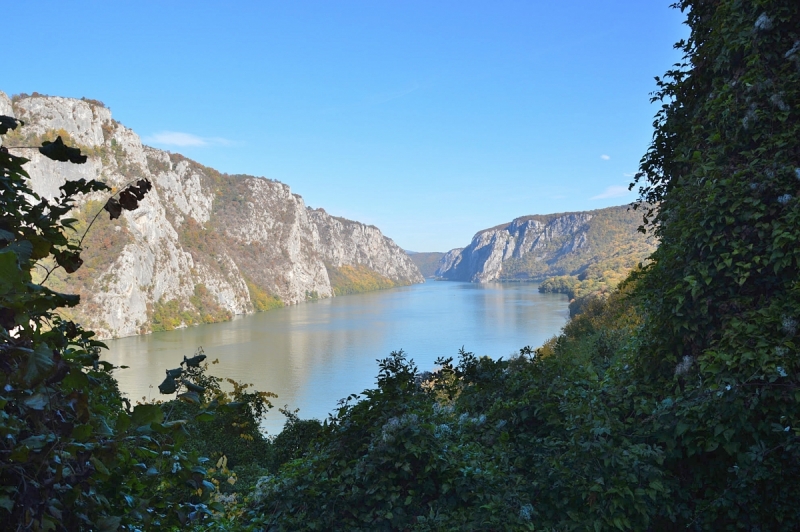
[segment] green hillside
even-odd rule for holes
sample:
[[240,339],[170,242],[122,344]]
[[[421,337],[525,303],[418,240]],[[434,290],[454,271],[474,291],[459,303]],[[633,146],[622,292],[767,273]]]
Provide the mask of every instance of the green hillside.
[[444,253],[440,252],[406,252],[425,278],[432,278]]

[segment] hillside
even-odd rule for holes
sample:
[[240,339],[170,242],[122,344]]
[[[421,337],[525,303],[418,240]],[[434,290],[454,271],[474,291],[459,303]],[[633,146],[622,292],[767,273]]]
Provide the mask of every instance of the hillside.
[[501,281],[540,280],[556,276],[572,276],[579,278],[609,271],[628,271],[646,258],[655,248],[653,240],[636,231],[641,222],[641,214],[624,206],[589,211],[520,217],[511,222],[478,232],[467,247],[449,251],[440,261],[436,276],[446,280],[478,282]]
[[414,252],[406,251],[406,252],[425,278],[433,278],[438,267],[441,259],[445,254],[441,252]]
[[[4,146],[31,159],[27,166],[33,190],[47,199],[58,195],[61,184],[80,178],[100,180],[118,189],[136,179],[147,178],[154,186],[135,213],[126,211],[114,222],[100,216],[84,241],[83,267],[71,277],[58,270],[47,282],[54,289],[80,294],[82,303],[75,311],[64,313],[107,338],[131,335],[226,319],[236,315],[345,293],[423,282],[423,278],[409,257],[376,227],[328,215],[324,210],[306,208],[302,198],[281,182],[252,176],[224,174],[179,155],[142,145],[139,135],[113,119],[110,111],[101,102],[35,95],[9,98],[0,91],[0,113],[23,119],[26,126],[4,137]],[[62,165],[28,149],[14,150],[13,146],[33,146],[60,135],[67,144],[79,147],[90,158],[84,165]],[[83,232],[106,201],[103,195],[84,196],[73,215],[78,221],[76,236]]]

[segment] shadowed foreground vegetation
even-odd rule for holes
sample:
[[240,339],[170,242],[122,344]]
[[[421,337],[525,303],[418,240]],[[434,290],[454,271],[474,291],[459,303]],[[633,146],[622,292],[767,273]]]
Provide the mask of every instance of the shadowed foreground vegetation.
[[[285,431],[269,440],[256,429],[273,396],[209,376],[201,352],[168,372],[159,388],[169,402],[132,405],[119,395],[110,364],[99,360],[100,341],[56,311],[76,306],[78,299],[46,287],[50,267],[77,272],[83,263],[75,219],[66,218],[79,194],[109,192],[102,182],[67,181],[60,197],[45,202],[26,186],[25,159],[0,150],[0,521],[1,530],[416,530],[799,530],[800,518],[800,363],[797,346],[800,309],[800,9],[796,0],[682,0],[692,36],[678,45],[687,58],[658,82],[655,136],[637,174],[645,229],[660,241],[647,266],[635,271],[608,297],[589,297],[561,333],[536,350],[526,346],[511,360],[480,359],[462,350],[457,361],[443,357],[435,373],[422,373],[399,351],[380,361],[377,388],[346,398],[325,422],[302,420],[288,410]],[[150,188],[144,179],[110,197],[105,205],[111,220],[136,207]],[[40,150],[56,161],[84,163],[79,151],[54,140]],[[349,285],[377,282],[354,271],[342,274]],[[21,126],[16,120],[0,116],[0,135]],[[583,290],[565,279],[564,289]],[[34,269],[49,268],[34,281]]]

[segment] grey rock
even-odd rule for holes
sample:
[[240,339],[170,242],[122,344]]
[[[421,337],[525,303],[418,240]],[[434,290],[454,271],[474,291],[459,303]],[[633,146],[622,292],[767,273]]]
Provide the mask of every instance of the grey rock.
[[640,217],[624,206],[593,211],[519,217],[512,222],[478,232],[467,247],[451,250],[442,257],[435,274],[438,279],[482,283],[501,280],[538,280],[557,275],[578,275],[590,265],[612,258],[623,249],[622,253],[642,253],[654,249],[651,242],[636,231]]
[[[66,181],[80,178],[100,180],[118,189],[140,178],[149,178],[154,186],[135,211],[124,211],[113,229],[123,245],[117,254],[105,253],[87,238],[85,252],[101,257],[81,282],[65,277],[66,288],[81,294],[82,300],[73,318],[97,332],[100,338],[128,336],[152,331],[154,307],[175,300],[182,310],[201,311],[193,301],[202,288],[217,308],[232,315],[255,312],[250,285],[288,304],[301,303],[312,297],[333,297],[327,266],[364,266],[398,284],[424,282],[420,272],[403,251],[375,227],[331,216],[321,209],[311,209],[285,184],[262,178],[221,174],[183,157],[143,145],[138,135],[112,119],[110,110],[91,101],[39,96],[22,98],[13,103],[0,92],[0,114],[13,114],[26,121],[25,133],[43,134],[52,130],[63,130],[91,155],[85,165],[55,163],[37,153],[25,154],[32,160],[25,166],[31,177],[31,187],[41,196],[53,198]],[[109,194],[96,193],[80,200],[78,208],[99,210]]]

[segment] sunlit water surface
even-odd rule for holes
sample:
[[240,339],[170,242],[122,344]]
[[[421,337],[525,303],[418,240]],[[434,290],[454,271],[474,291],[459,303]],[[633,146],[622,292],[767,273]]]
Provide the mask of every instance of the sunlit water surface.
[[[237,318],[232,321],[109,341],[105,359],[115,364],[130,366],[115,373],[122,391],[133,400],[159,397],[157,385],[164,379],[166,369],[177,367],[184,355],[192,356],[197,347],[202,346],[210,361],[218,359],[218,364],[210,366],[211,374],[254,384],[255,389],[276,392],[275,406],[288,405],[290,409],[299,408],[301,418],[325,418],[340,399],[374,386],[378,368],[375,360],[401,348],[423,370],[433,369],[435,360],[442,355],[456,358],[459,348],[495,358],[507,357],[527,345],[537,347],[560,330],[568,316],[566,295],[538,293],[536,283],[501,283],[479,284],[429,281],[425,284],[323,300]],[[279,432],[285,419],[275,408],[262,426],[270,435]]]

